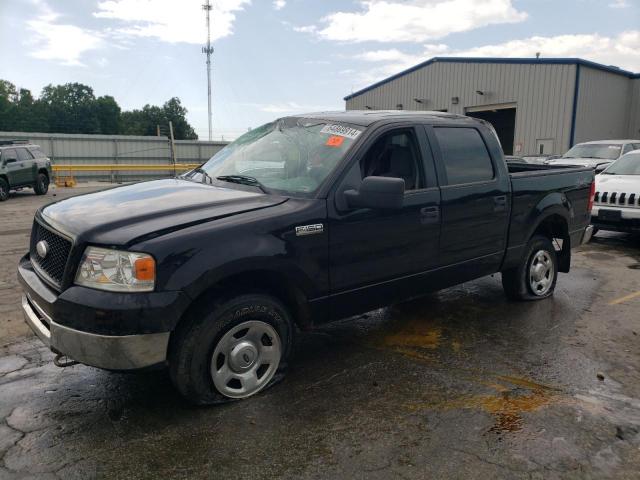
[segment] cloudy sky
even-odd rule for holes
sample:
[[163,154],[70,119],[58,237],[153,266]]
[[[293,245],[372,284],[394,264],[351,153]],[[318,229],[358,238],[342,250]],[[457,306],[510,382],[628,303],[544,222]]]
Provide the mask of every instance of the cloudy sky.
[[[343,96],[433,56],[470,56],[533,57],[537,51],[544,57],[580,57],[640,73],[640,0],[214,0],[212,36],[214,45],[214,137],[232,138],[277,116],[306,111],[344,108]],[[206,35],[202,0],[0,0],[0,77],[38,94],[44,85],[78,81],[92,86],[97,95],[112,94],[124,109],[139,108],[147,103],[158,104],[177,95],[189,110],[189,119],[202,139],[207,137],[205,58],[201,51]]]

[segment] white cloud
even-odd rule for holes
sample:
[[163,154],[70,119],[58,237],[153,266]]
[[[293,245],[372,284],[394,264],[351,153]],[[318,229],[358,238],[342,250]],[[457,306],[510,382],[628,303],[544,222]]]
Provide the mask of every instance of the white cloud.
[[456,57],[517,57],[534,58],[537,52],[541,53],[542,58],[557,57],[576,57],[618,67],[640,73],[640,29],[621,33],[613,38],[596,34],[578,34],[549,37],[536,36],[520,40],[512,40],[505,43],[481,46],[469,49],[455,49],[443,44],[426,44],[418,54],[404,52],[397,49],[388,49],[369,51],[358,54],[354,58],[379,65],[372,68],[364,69],[365,73],[355,79],[362,85],[366,85],[399,72],[435,56]]
[[286,0],[274,0],[273,3],[273,5],[274,9],[279,10],[283,9],[286,5]]
[[332,13],[322,19],[320,25],[297,27],[297,31],[315,34],[324,39],[340,41],[361,42],[367,41],[390,42],[421,42],[443,37],[451,33],[467,31],[492,24],[515,23],[527,19],[527,13],[518,11],[512,4],[512,0],[410,0],[406,1],[392,0],[359,0],[360,11],[354,12],[341,11]]
[[102,37],[99,33],[68,24],[60,23],[60,15],[53,11],[44,1],[33,1],[40,13],[36,18],[25,21],[29,34],[27,44],[30,48],[29,55],[35,58],[57,62],[69,66],[84,66],[80,59],[85,52],[99,48],[104,45]]
[[266,113],[279,114],[305,113],[316,111],[325,111],[338,108],[335,106],[331,107],[314,105],[304,105],[291,101],[285,101],[287,102],[271,103],[244,103],[241,105],[254,108]]
[[[182,42],[196,44],[203,43],[206,37],[205,16],[202,8],[203,0],[102,0],[98,2],[98,11],[94,13],[94,17],[122,21],[126,25],[116,30],[120,33],[127,35],[145,37],[153,37],[166,42],[173,43]],[[212,2],[211,21],[212,41],[230,35],[233,30],[233,25],[236,18],[236,12],[243,10],[250,0],[216,0]]]
[[609,7],[619,9],[627,8],[630,7],[628,0],[614,0],[613,2],[609,4]]

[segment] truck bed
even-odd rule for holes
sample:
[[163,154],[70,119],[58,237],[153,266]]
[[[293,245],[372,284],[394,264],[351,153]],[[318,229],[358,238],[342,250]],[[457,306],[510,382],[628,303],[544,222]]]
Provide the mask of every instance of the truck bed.
[[547,204],[560,202],[565,205],[570,213],[568,220],[568,234],[572,239],[572,243],[576,242],[590,221],[589,201],[591,184],[594,178],[594,170],[588,167],[555,165],[544,165],[509,162],[507,166],[511,182],[512,191],[511,207],[511,223],[508,241],[508,247],[513,250],[525,245],[531,234],[533,224],[545,208]]

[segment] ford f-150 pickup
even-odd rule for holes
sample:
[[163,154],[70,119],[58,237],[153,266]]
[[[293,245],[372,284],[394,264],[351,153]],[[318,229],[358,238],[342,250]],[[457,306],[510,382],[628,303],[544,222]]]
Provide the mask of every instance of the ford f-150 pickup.
[[501,271],[505,293],[514,300],[541,300],[553,294],[559,272],[569,272],[572,248],[589,239],[594,175],[592,168],[506,163],[498,139],[489,123],[463,116],[434,112],[353,111],[284,117],[241,136],[200,167],[176,178],[143,182],[67,199],[41,208],[35,215],[29,252],[19,261],[18,276],[24,291],[22,303],[26,321],[56,355],[57,364],[81,363],[111,370],[132,370],[166,365],[179,392],[197,404],[208,404],[249,397],[280,379],[286,370],[295,332]]

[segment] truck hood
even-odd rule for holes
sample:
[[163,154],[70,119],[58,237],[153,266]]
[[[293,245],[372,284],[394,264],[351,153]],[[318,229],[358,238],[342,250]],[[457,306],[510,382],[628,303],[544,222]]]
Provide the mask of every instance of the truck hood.
[[613,160],[604,159],[588,158],[582,158],[578,157],[576,158],[559,158],[553,159],[548,161],[549,164],[560,165],[574,165],[594,168],[599,165],[607,165],[613,162]]
[[629,194],[634,193],[639,196],[640,192],[640,175],[601,175],[596,175],[596,190],[603,192],[610,192],[625,193]]
[[165,179],[134,184],[74,197],[46,206],[39,213],[43,220],[54,228],[81,241],[112,245],[124,245],[140,238],[164,233],[200,223],[249,211],[271,207],[287,201],[285,197],[207,185],[180,179]]

